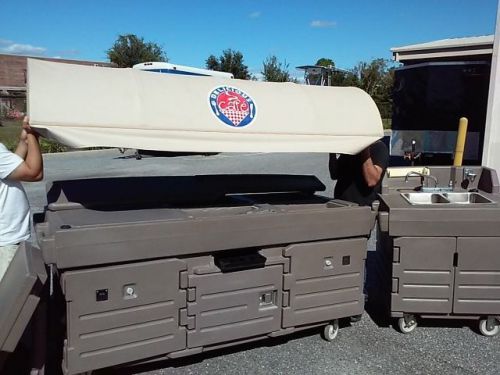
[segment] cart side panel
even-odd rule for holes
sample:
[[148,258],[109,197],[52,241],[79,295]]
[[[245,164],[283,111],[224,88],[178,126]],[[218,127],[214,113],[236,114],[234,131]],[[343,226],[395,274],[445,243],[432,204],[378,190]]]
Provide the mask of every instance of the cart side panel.
[[9,352],[14,351],[40,300],[47,277],[40,250],[31,246],[29,243],[25,242],[21,244],[9,265],[0,283],[0,351]]
[[458,252],[455,282],[455,287],[453,312],[459,314],[475,314],[496,315],[500,314],[500,237],[479,238],[475,237],[457,238],[457,254]]
[[186,269],[185,263],[175,259],[170,259],[66,272],[63,275],[63,288],[67,305],[67,338],[65,345],[63,366],[69,374],[77,373],[155,356],[186,348],[186,339],[185,328],[179,325],[180,309],[186,306],[186,291],[180,289],[180,272]]
[[285,289],[289,289],[289,305],[283,309],[283,327],[290,327],[325,321],[362,314],[364,307],[363,285],[364,277],[364,269],[367,247],[367,238],[356,238],[290,245],[284,252],[284,256],[290,257],[291,266],[289,274],[285,275]]
[[452,309],[454,272],[455,273],[453,265],[456,248],[456,238],[452,237],[402,237],[394,239],[391,310],[395,312],[420,313],[451,313]]
[[259,268],[247,269],[231,272],[218,272],[207,274],[198,274],[190,268],[189,272],[188,305],[188,321],[194,322],[188,331],[188,347],[191,348],[216,344],[267,334],[280,329],[281,317],[283,265],[266,265]]

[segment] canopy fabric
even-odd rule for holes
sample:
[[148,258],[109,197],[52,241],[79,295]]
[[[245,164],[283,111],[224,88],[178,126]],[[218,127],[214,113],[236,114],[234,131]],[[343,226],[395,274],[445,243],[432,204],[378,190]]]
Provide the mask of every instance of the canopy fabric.
[[379,111],[370,96],[360,89],[349,87],[329,87],[309,86],[290,83],[271,83],[209,77],[180,76],[129,69],[94,67],[28,59],[28,111],[31,125],[43,135],[71,147],[117,147],[167,151],[208,152],[322,152],[355,154],[384,135]]

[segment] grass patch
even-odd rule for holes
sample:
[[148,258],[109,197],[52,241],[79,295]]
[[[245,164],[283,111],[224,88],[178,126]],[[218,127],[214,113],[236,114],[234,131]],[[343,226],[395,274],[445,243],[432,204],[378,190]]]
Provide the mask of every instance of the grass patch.
[[69,149],[68,147],[61,144],[57,142],[43,138],[40,138],[39,140],[42,153],[55,153],[68,151]]
[[[16,148],[19,141],[19,136],[21,131],[22,119],[15,120],[7,119],[2,119],[0,129],[0,142],[4,144],[9,150],[14,151]],[[42,138],[40,138],[40,146],[42,153],[48,153],[63,152],[68,150],[67,147],[56,142]]]
[[19,137],[21,130],[22,119],[18,120],[5,119],[1,121],[2,126],[0,126],[0,142],[4,144],[9,150],[14,150],[17,146],[19,139]]

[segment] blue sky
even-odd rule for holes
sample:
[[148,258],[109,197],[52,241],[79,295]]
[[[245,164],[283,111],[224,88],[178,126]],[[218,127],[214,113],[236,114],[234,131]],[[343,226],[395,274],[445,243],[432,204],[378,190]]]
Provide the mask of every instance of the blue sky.
[[276,55],[280,61],[286,60],[293,75],[301,75],[294,68],[299,65],[315,63],[321,57],[332,58],[339,68],[350,68],[360,61],[369,61],[374,58],[391,58],[390,48],[400,46],[448,38],[494,34],[497,0],[321,0],[297,1],[293,0],[173,1],[82,0],[50,1],[4,1],[0,5],[0,53],[10,53],[89,60],[107,61],[106,52],[120,34],[132,33],[162,46],[171,62],[204,68],[206,58],[211,54],[219,56],[224,49],[231,48],[242,52],[246,64],[254,74],[262,71],[262,62],[270,55]]

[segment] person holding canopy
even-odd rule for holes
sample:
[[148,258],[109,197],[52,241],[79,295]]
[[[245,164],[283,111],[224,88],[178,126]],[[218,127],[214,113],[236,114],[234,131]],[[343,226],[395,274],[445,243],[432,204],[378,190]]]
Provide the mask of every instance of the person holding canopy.
[[43,162],[38,139],[38,134],[31,128],[27,117],[25,117],[22,126],[19,142],[15,152],[11,152],[0,142],[0,282],[4,275],[21,242],[27,240],[30,236],[30,211],[27,197],[21,182],[28,182],[39,181],[43,179]]
[[335,186],[334,197],[340,199],[357,203],[362,206],[370,206],[380,192],[381,188],[381,182],[389,163],[389,153],[387,148],[383,142],[378,140],[355,155],[349,155],[343,154],[339,157],[335,154],[330,154],[329,163],[329,169],[331,178],[337,181]]

